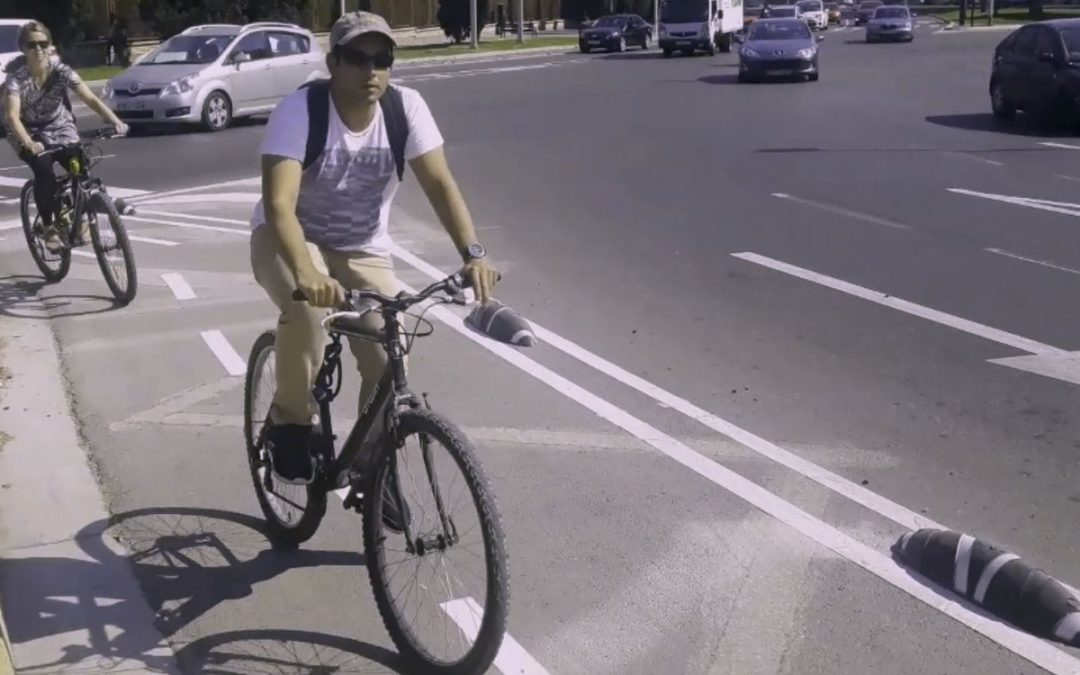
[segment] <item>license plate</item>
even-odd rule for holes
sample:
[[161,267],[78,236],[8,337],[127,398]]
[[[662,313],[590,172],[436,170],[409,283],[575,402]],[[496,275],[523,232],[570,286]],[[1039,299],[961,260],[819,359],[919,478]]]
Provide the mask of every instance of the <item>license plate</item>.
[[692,45],[690,41],[678,41],[675,43],[679,46],[688,46]]
[[765,73],[770,76],[783,76],[790,75],[794,72],[789,69],[776,69],[772,70],[769,70]]
[[599,40],[590,40],[589,39],[588,44],[593,45],[597,45],[601,44],[601,41]]
[[142,110],[146,109],[146,102],[128,102],[118,102],[117,107],[118,110]]

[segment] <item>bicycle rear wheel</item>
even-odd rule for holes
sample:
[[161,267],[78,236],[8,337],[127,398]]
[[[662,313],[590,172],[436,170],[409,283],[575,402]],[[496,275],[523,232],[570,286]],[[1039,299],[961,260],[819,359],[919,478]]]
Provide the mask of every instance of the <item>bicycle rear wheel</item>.
[[45,247],[45,243],[41,228],[42,224],[40,214],[31,214],[31,206],[33,202],[33,180],[29,180],[23,187],[20,197],[20,212],[24,234],[31,254],[37,267],[48,282],[57,282],[63,279],[70,270],[71,260],[71,250],[66,246],[59,252],[51,252]]
[[[500,518],[490,485],[468,440],[454,424],[428,409],[402,412],[399,429],[402,446],[378,459],[366,477],[363,516],[365,558],[376,603],[390,636],[406,661],[419,672],[443,675],[462,675],[486,672],[503,641],[509,610],[508,562]],[[406,549],[405,535],[387,527],[384,517],[402,508],[383,509],[395,484],[404,502],[415,554]],[[432,634],[448,643],[444,651],[426,643],[420,633],[423,626],[439,620]],[[422,597],[414,610],[406,604],[426,585],[443,597],[426,605]],[[466,581],[450,579],[453,573],[475,565],[480,571]],[[472,505],[478,517],[474,523],[459,516],[454,509]],[[457,560],[447,562],[452,553],[460,554]],[[401,594],[394,591],[398,583],[405,589]],[[464,484],[464,494],[454,494]],[[477,550],[470,550],[475,538]]]
[[262,442],[262,430],[268,415],[275,389],[275,372],[269,369],[275,365],[275,331],[267,330],[256,339],[248,360],[244,396],[244,430],[250,471],[258,502],[267,521],[269,538],[274,545],[283,548],[296,548],[315,534],[325,513],[327,504],[327,492],[321,481],[317,480],[306,486],[274,482],[271,470],[269,453]]
[[[92,241],[96,256],[107,285],[117,301],[123,305],[129,304],[135,297],[137,290],[137,275],[134,257],[124,224],[112,201],[108,196],[99,192],[92,195],[86,215],[89,220]],[[102,214],[107,218],[108,229],[102,229]],[[120,252],[115,260],[109,257],[109,252]]]

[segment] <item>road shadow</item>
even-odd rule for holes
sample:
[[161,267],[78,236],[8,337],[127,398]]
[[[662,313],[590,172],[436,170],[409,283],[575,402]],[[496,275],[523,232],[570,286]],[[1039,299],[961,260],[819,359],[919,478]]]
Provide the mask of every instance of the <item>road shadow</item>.
[[[211,134],[215,133],[198,124],[192,123],[156,123],[152,125],[140,125],[136,124],[130,127],[128,138],[151,138],[195,134]],[[269,119],[269,114],[259,114],[253,116],[233,119],[228,128],[239,128],[265,126]]]
[[195,641],[177,651],[177,663],[185,673],[324,673],[377,674],[406,672],[386,664],[397,663],[397,655],[380,647],[346,638],[299,630],[244,630],[222,633]]
[[648,50],[642,50],[638,47],[636,51],[605,53],[597,53],[596,58],[607,60],[660,60],[664,59],[663,53],[655,48]]
[[997,120],[990,112],[984,113],[926,116],[926,121],[932,124],[968,131],[979,131],[1011,136],[1039,138],[1055,138],[1063,135],[1071,137],[1076,135],[1075,130],[1063,121],[1051,118],[1041,118],[1018,113],[1012,122]]
[[[220,605],[252,595],[256,586],[290,570],[331,566],[364,567],[364,555],[352,551],[276,550],[270,545],[262,519],[222,510],[179,507],[160,507],[129,511],[87,525],[74,537],[84,557],[48,556],[49,545],[23,551],[0,561],[0,577],[4,584],[3,609],[13,646],[47,637],[55,641],[64,633],[73,633],[69,644],[53,648],[58,656],[52,663],[22,664],[27,672],[76,670],[90,663],[103,671],[135,664],[152,672],[174,672],[171,655],[160,644]],[[330,646],[356,663],[368,662],[380,672],[405,672],[396,655],[378,647],[337,636],[298,631],[261,630],[229,632],[208,636],[181,649],[177,657],[206,667],[183,672],[222,672],[211,665],[227,657],[223,644],[235,653],[245,641],[294,643],[288,658],[314,659],[297,672],[327,672],[320,646]]]
[[758,80],[750,80],[744,83],[739,82],[737,73],[704,76],[697,79],[698,82],[715,85],[764,86],[772,85],[775,86],[809,84],[803,78],[798,76],[789,77],[781,77]]
[[[122,307],[112,295],[60,294],[46,296],[40,295],[44,289],[56,287],[55,283],[48,282],[44,278],[27,275],[10,275],[0,278],[0,315],[14,318],[35,319],[69,317],[98,314],[115,311]],[[86,301],[102,304],[98,307],[85,308]]]
[[718,85],[730,85],[739,84],[737,74],[718,74],[716,75],[709,75],[698,78],[697,81],[705,84]]

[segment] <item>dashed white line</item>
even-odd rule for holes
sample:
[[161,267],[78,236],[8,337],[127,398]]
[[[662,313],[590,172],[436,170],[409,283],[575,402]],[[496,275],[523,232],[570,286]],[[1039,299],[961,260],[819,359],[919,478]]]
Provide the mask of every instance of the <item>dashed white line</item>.
[[1067,351],[1026,338],[936,310],[880,292],[876,291],[751,252],[740,252],[730,254],[734,257],[778,271],[826,287],[943,325],[1033,354],[1067,354]]
[[202,332],[201,337],[225,368],[228,373],[233,376],[244,375],[246,371],[246,364],[228,341],[221,331],[216,330]]
[[147,218],[139,216],[124,216],[125,220],[172,226],[183,228],[220,232],[244,235],[251,235],[247,229],[231,228],[209,225],[187,222],[171,221],[154,218]]
[[1080,275],[1080,270],[1062,266],[1046,261],[1027,257],[1000,249],[994,248],[984,248],[985,251],[1023,261],[1065,272]]
[[189,214],[166,211],[139,209],[139,213],[154,216],[161,216],[173,218],[187,218],[209,222],[242,225],[247,225],[248,221],[210,216],[198,214]]
[[970,153],[957,151],[946,151],[946,154],[950,154],[966,158],[971,160],[996,166],[1004,166],[1004,163],[999,161],[984,158]]
[[171,247],[179,245],[179,242],[148,237],[137,235],[129,235],[129,240],[144,243],[164,246]]
[[194,291],[179,273],[163,273],[160,276],[173,293],[177,300],[189,300],[197,297]]
[[76,250],[71,250],[71,254],[74,256],[88,258],[92,259],[96,259],[96,255],[92,253],[86,251]]
[[1080,145],[1076,145],[1054,142],[1040,142],[1039,144],[1043,146],[1057,148],[1061,149],[1080,150]]
[[[494,661],[494,666],[506,675],[549,675],[547,670],[525,651],[520,644],[508,634],[504,634],[502,642]],[[472,597],[463,597],[440,604],[440,608],[458,625],[470,643],[474,642],[479,632],[479,627],[483,619],[483,610]]]
[[220,182],[161,192],[149,192],[133,198],[130,202],[135,203],[147,201],[163,197],[202,191],[210,189],[237,186],[261,186],[261,178],[257,176],[249,178]]
[[790,201],[810,206],[856,219],[892,228],[906,230],[911,230],[909,226],[872,215],[833,205],[815,201],[799,197],[784,193],[772,193],[771,196]]

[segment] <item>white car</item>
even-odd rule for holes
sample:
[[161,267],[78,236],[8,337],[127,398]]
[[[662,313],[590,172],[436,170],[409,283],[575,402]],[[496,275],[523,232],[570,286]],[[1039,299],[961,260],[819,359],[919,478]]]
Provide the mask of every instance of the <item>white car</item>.
[[194,26],[169,39],[121,73],[108,81],[103,90],[103,101],[132,129],[154,124],[201,123],[212,132],[228,128],[235,118],[271,112],[282,99],[307,82],[329,76],[325,64],[325,54],[312,32],[292,23],[258,22],[244,25],[214,24]]
[[31,19],[0,19],[0,71],[4,68],[14,59],[22,54],[18,44],[18,33],[23,26],[32,20]]
[[822,0],[800,0],[796,5],[799,17],[806,21],[812,29],[822,30],[826,30],[828,26],[828,14],[826,9]]

